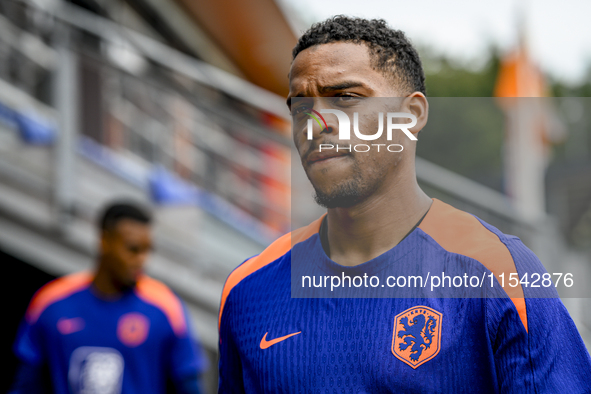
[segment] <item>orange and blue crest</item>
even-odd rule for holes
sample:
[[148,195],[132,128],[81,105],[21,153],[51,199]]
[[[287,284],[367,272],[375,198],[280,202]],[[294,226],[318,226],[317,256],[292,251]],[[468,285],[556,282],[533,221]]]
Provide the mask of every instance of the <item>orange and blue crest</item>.
[[394,320],[394,326],[392,344],[392,353],[399,359],[414,369],[437,356],[440,349],[442,313],[425,306],[417,306],[406,310],[396,316]]

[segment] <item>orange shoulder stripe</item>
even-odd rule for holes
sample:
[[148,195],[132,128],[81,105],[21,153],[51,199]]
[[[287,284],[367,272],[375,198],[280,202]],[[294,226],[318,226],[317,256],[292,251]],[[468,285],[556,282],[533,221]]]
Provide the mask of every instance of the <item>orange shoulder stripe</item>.
[[319,231],[320,225],[324,215],[322,217],[313,222],[309,225],[298,229],[281,237],[275,241],[260,254],[253,257],[241,265],[232,272],[227,279],[223,289],[219,314],[218,328],[220,327],[223,310],[226,300],[231,290],[242,280],[254,272],[262,268],[268,264],[276,260],[288,252],[294,244],[304,241]]
[[30,324],[35,323],[45,309],[52,304],[67,297],[72,294],[87,287],[92,282],[93,276],[90,272],[85,271],[61,277],[54,280],[41,287],[33,297],[26,312],[25,317]]
[[[418,227],[433,238],[441,247],[450,252],[460,254],[477,260],[495,275],[500,282],[499,274],[505,273],[505,278],[509,278],[510,273],[517,273],[516,267],[511,254],[505,244],[493,233],[486,228],[473,216],[457,209],[434,198],[432,207]],[[504,288],[516,307],[522,322],[526,330],[528,329],[526,308],[522,286]]]
[[181,302],[178,297],[174,294],[170,288],[163,283],[147,276],[143,276],[137,283],[136,288],[136,294],[144,301],[160,309],[166,316],[173,330],[177,336],[183,336],[187,331],[187,325]]

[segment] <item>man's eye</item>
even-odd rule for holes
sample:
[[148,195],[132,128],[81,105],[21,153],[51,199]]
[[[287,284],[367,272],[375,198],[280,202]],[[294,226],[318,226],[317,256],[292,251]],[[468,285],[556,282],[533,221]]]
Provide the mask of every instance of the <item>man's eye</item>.
[[349,95],[345,94],[337,97],[334,99],[336,104],[343,105],[351,105],[356,103],[362,98],[358,96]]
[[311,112],[311,107],[306,105],[301,105],[294,108],[293,107],[291,112],[292,116],[296,116],[304,113]]

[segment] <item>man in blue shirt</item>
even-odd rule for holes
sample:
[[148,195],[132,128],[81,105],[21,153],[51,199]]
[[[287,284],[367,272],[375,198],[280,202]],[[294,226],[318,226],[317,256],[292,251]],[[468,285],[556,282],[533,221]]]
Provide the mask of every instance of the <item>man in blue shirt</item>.
[[14,348],[21,365],[11,393],[37,393],[45,390],[44,369],[49,371],[51,391],[58,393],[164,393],[171,383],[179,393],[199,393],[198,373],[204,368],[204,360],[198,345],[191,337],[187,312],[182,302],[168,287],[144,274],[144,266],[152,248],[151,217],[145,210],[133,204],[117,203],[107,208],[100,219],[100,241],[98,263],[95,273],[82,272],[57,279],[42,287],[31,300],[20,328]]
[[[591,393],[591,359],[573,323],[539,260],[517,237],[506,235],[478,218],[427,196],[418,185],[415,172],[416,137],[429,118],[424,76],[419,56],[402,32],[390,29],[383,20],[368,20],[338,16],[315,25],[301,37],[293,52],[288,102],[293,118],[293,138],[305,171],[316,192],[316,201],[327,209],[327,214],[308,226],[281,237],[260,254],[245,261],[229,275],[223,290],[219,319],[220,342],[219,393],[529,393]],[[381,130],[375,113],[368,113],[367,104],[386,97],[393,113],[411,114],[407,129],[413,138],[399,131],[367,143],[368,131]],[[365,139],[355,130],[345,142],[340,137],[341,118],[322,114],[341,114],[354,112]],[[508,278],[521,277],[538,277],[537,289],[523,284],[507,286]],[[369,144],[383,149],[367,151]],[[384,146],[398,146],[389,151]]]

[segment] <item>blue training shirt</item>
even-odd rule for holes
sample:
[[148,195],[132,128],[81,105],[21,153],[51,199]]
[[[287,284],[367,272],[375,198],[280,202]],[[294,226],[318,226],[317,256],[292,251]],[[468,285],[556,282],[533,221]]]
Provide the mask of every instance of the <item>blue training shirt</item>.
[[33,298],[28,308],[14,346],[17,357],[27,366],[35,367],[48,364],[53,390],[56,394],[79,393],[130,393],[145,394],[166,392],[167,379],[171,379],[176,387],[182,387],[188,379],[196,380],[196,375],[203,369],[205,361],[197,343],[190,337],[187,313],[180,299],[164,284],[146,276],[141,278],[134,289],[124,293],[116,300],[107,300],[97,297],[91,289],[93,275],[83,272],[59,278],[42,287]]
[[[322,247],[319,232],[321,219],[279,239],[259,255],[247,260],[230,274],[223,290],[219,320],[219,393],[516,393],[591,393],[591,359],[573,322],[552,285],[537,294],[530,286],[507,287],[509,275],[539,274],[541,282],[545,270],[537,258],[517,237],[506,235],[476,217],[434,199],[431,208],[418,227],[391,250],[357,267],[340,266],[328,258]],[[374,289],[376,297],[355,297],[345,291],[335,298],[329,296],[331,289],[320,290],[321,297],[292,296],[292,269],[303,262],[330,277],[380,276],[384,284],[384,272],[426,278],[430,275],[473,278],[476,285],[481,277],[487,285],[477,289],[483,296],[467,291],[468,297],[426,297],[416,292],[397,297],[379,297],[382,285]],[[295,276],[303,285],[310,282]],[[504,288],[499,285],[504,274]]]

